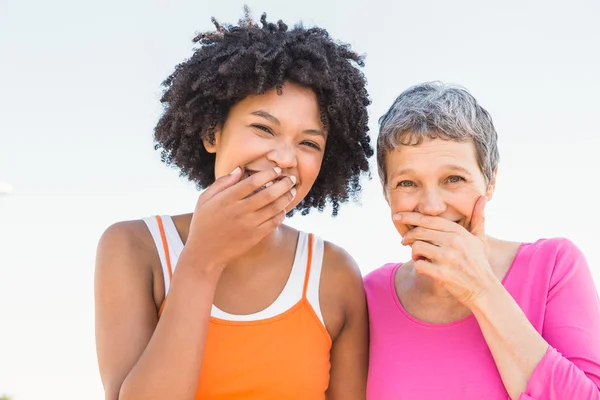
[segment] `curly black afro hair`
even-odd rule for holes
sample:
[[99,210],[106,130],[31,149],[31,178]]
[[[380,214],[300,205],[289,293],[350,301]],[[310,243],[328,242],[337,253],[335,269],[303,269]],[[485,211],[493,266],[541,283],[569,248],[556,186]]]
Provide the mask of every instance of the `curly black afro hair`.
[[244,7],[245,15],[236,26],[222,25],[212,17],[216,31],[198,34],[193,41],[199,44],[191,58],[178,65],[172,75],[163,82],[165,89],[161,102],[165,109],[155,129],[155,149],[162,149],[162,160],[168,165],[174,165],[180,169],[181,175],[195,182],[199,189],[205,188],[214,182],[215,155],[207,152],[202,143],[203,138],[214,141],[216,129],[223,125],[232,106],[249,95],[261,94],[276,87],[279,93],[284,82],[289,81],[312,89],[317,94],[321,119],[328,132],[327,144],[320,173],[309,193],[295,208],[304,215],[309,213],[311,208],[324,209],[328,201],[332,203],[333,215],[337,215],[340,203],[356,197],[361,188],[359,180],[362,172],[370,176],[368,158],[373,155],[369,134],[367,107],[370,103],[364,76],[357,66],[364,67],[363,58],[351,50],[350,46],[333,41],[326,30],[315,27],[307,29],[300,24],[291,29],[283,22],[271,23],[266,20],[266,14],[262,14],[260,26],[251,19],[249,8]]

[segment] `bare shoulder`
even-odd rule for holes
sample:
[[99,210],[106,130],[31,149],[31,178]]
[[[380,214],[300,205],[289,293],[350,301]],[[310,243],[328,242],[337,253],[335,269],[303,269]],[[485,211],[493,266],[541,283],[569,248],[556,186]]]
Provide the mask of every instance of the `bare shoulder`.
[[330,242],[324,240],[323,271],[327,270],[330,274],[335,274],[337,278],[348,280],[348,282],[355,281],[360,281],[362,287],[362,277],[361,272],[355,260],[345,249]]
[[128,221],[123,221],[115,223],[108,227],[103,233],[100,238],[97,251],[99,256],[105,252],[118,252],[124,255],[132,255],[141,260],[154,258],[157,253],[150,233],[144,221],[140,220],[132,220]]
[[96,344],[99,367],[107,398],[117,398],[123,381],[146,347],[157,323],[157,301],[156,282],[154,270],[156,266],[160,267],[158,256],[151,234],[142,220],[115,223],[106,229],[99,240],[96,256],[94,285],[95,299],[95,318]]
[[105,287],[111,287],[127,279],[131,279],[141,285],[152,294],[160,296],[162,287],[154,287],[155,276],[160,276],[160,261],[157,250],[149,230],[143,220],[132,220],[114,223],[103,232],[98,243],[96,254],[96,285],[101,285]]
[[321,279],[320,296],[323,315],[327,329],[334,340],[352,315],[358,313],[362,313],[366,307],[366,301],[361,272],[354,258],[344,249],[330,242],[325,241],[324,246],[323,265]]

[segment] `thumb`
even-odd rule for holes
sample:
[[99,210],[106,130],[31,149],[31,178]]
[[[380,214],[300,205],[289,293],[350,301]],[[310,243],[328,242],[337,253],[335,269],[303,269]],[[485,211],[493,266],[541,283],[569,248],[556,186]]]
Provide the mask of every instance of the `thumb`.
[[242,169],[238,167],[229,174],[219,178],[204,191],[200,196],[197,203],[196,207],[200,206],[208,201],[223,191],[239,182],[242,175]]
[[481,196],[475,204],[471,219],[470,227],[470,231],[473,235],[478,237],[481,239],[485,239],[485,208],[487,201],[487,196]]

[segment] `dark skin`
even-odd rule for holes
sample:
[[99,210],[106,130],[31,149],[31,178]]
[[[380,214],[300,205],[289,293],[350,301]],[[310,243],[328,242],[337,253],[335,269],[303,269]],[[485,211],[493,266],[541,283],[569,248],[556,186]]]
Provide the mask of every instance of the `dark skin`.
[[[252,96],[232,108],[227,121],[217,134],[215,143],[205,142],[207,151],[216,153],[215,173],[217,181],[201,195],[194,213],[172,217],[184,245],[169,293],[169,299],[159,320],[158,311],[165,297],[162,269],[154,241],[142,220],[116,223],[106,231],[99,244],[96,268],[96,326],[98,359],[107,399],[159,399],[187,400],[195,397],[211,305],[233,314],[250,314],[264,309],[274,301],[284,287],[292,267],[298,232],[282,224],[287,210],[293,209],[310,190],[319,173],[327,135],[321,123],[316,97],[312,91],[297,85],[287,84],[279,95],[274,89],[262,95]],[[320,286],[320,304],[326,328],[332,340],[330,382],[327,394],[328,400],[365,399],[368,358],[368,316],[360,271],[352,257],[342,249],[326,242]],[[229,175],[236,165],[245,165],[257,172],[248,177],[240,172]],[[256,114],[256,110],[266,110],[278,123]],[[274,183],[257,192],[269,182]]]
[[[164,285],[161,265],[155,245],[145,224],[141,221],[128,221],[115,225],[105,234],[100,248],[118,249],[98,259],[97,285],[107,287],[99,293],[100,311],[110,309],[112,322],[127,321],[126,325],[121,325],[121,333],[128,339],[99,348],[99,356],[110,351],[114,356],[107,354],[103,376],[107,399],[117,399],[121,383],[127,373],[127,366],[139,359],[158,322],[158,311],[164,299]],[[327,330],[333,342],[331,354],[331,380],[326,399],[363,399],[365,390],[364,379],[344,379],[348,376],[366,377],[368,355],[367,346],[358,354],[343,350],[353,343],[368,343],[368,324],[365,301],[356,293],[362,293],[362,278],[354,260],[342,249],[326,241],[320,290],[321,310]],[[249,314],[264,309],[275,300],[283,288],[291,270],[291,262],[272,262],[276,259],[290,261],[293,257],[295,248],[289,244],[271,252],[260,265],[266,266],[252,274],[242,271],[219,278],[214,304],[232,314]],[[172,217],[182,240],[186,242],[192,213]],[[285,233],[290,239],[298,234],[289,227]],[[112,269],[109,264],[122,266]],[[116,336],[105,331],[105,335]]]

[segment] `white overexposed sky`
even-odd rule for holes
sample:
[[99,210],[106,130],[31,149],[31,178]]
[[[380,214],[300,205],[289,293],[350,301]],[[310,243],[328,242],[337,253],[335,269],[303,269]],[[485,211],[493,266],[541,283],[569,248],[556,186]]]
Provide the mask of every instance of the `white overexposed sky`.
[[[96,242],[104,229],[115,221],[157,214],[173,214],[191,211],[198,195],[193,186],[179,178],[177,172],[161,164],[159,154],[153,150],[152,131],[160,112],[160,84],[177,63],[190,56],[194,32],[211,29],[210,16],[233,23],[242,15],[242,1],[146,1],[0,0],[0,181],[14,186],[14,193],[0,196],[0,393],[12,394],[15,400],[75,400],[104,398],[95,360],[93,317],[93,272]],[[421,81],[438,80],[465,85],[492,114],[500,137],[501,160],[497,191],[487,213],[488,232],[501,238],[530,241],[543,237],[568,236],[586,255],[596,279],[600,284],[600,250],[596,228],[600,225],[598,194],[600,131],[596,118],[600,104],[600,4],[597,0],[484,2],[475,0],[369,1],[314,0],[290,1],[258,0],[248,3],[257,18],[266,10],[272,20],[319,25],[367,56],[365,70],[373,103],[370,109],[372,134],[376,138],[377,120],[401,91]],[[406,259],[408,252],[400,246],[374,168],[372,181],[365,180],[361,205],[346,205],[335,220],[328,213],[294,217],[288,222],[299,228],[312,231],[348,249],[366,273],[385,262]]]

